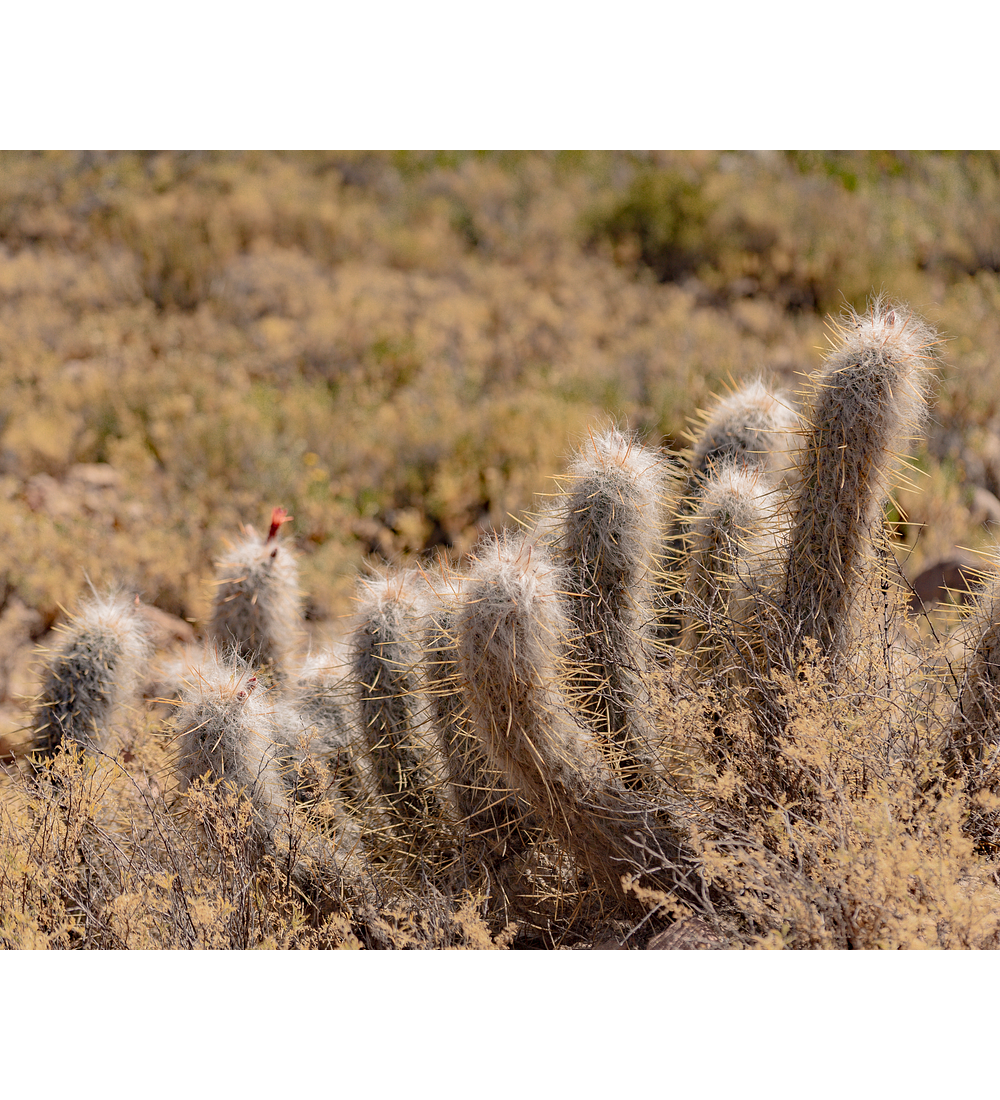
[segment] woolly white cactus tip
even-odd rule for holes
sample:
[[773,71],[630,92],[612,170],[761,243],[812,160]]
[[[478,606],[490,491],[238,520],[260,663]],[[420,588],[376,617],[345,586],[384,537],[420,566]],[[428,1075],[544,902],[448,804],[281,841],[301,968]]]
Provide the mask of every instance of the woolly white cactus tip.
[[834,346],[850,357],[872,352],[881,353],[882,357],[904,358],[916,365],[923,364],[928,367],[934,363],[935,350],[942,340],[933,328],[914,314],[907,305],[878,296],[871,301],[866,312],[861,316],[851,309],[839,322],[835,321],[830,325]]
[[724,512],[732,518],[733,527],[749,527],[754,519],[766,510],[766,500],[775,490],[759,468],[744,466],[730,460],[716,470],[702,492],[699,510],[694,520],[705,517],[716,517]]
[[284,578],[292,583],[296,582],[297,557],[288,544],[269,537],[265,538],[255,532],[252,527],[248,527],[242,538],[228,546],[226,551],[215,563],[218,584],[231,582],[247,569],[271,562]]
[[765,427],[789,405],[781,393],[772,389],[763,377],[758,376],[745,383],[729,394],[718,397],[710,410],[702,414],[709,424],[728,421],[735,415],[741,415],[749,421],[758,422]]
[[426,574],[417,568],[401,571],[389,571],[359,578],[354,598],[357,606],[357,614],[364,619],[390,614],[401,614],[407,617],[420,617],[434,594]]
[[186,702],[196,698],[225,702],[244,701],[255,695],[258,699],[265,694],[265,690],[249,664],[234,651],[212,647],[207,649],[192,651],[184,655],[181,666],[172,669]]
[[260,599],[273,606],[272,613],[297,616],[300,593],[298,587],[298,562],[296,553],[288,543],[278,539],[279,528],[292,518],[281,508],[274,508],[268,536],[260,536],[252,525],[245,526],[243,537],[233,543],[227,543],[227,551],[215,562],[216,614],[227,621],[240,612],[235,608],[220,606],[234,602],[238,604],[245,599],[256,603]]
[[82,603],[66,624],[58,629],[66,634],[77,634],[83,631],[96,630],[108,631],[141,653],[150,647],[147,624],[138,612],[137,597],[121,591],[96,594]]
[[788,452],[796,445],[800,423],[799,416],[784,393],[771,387],[762,377],[757,377],[717,401],[713,407],[699,414],[703,422],[700,430],[694,439],[691,454],[691,468],[702,473],[709,467],[737,457],[745,464],[769,467],[777,474],[783,474]]
[[871,442],[885,454],[880,464],[886,468],[899,457],[927,414],[928,389],[936,362],[935,350],[940,341],[935,331],[914,315],[906,305],[888,302],[880,297],[873,300],[864,316],[852,312],[830,327],[835,345],[816,381],[815,412],[820,429],[847,433],[850,442],[871,436]]
[[475,582],[487,582],[497,586],[513,598],[530,599],[535,596],[541,584],[548,586],[555,578],[558,571],[545,549],[522,532],[512,532],[506,529],[489,538],[478,550],[470,571],[470,579]]
[[308,654],[300,663],[296,670],[294,679],[300,684],[323,680],[333,680],[345,676],[349,669],[350,655],[346,642],[342,639],[337,639],[330,644]]
[[663,459],[653,450],[643,445],[634,433],[624,430],[615,425],[611,425],[590,433],[570,464],[570,473],[578,478],[604,473],[619,474],[636,483],[648,483],[651,490],[655,491],[660,488],[664,474]]

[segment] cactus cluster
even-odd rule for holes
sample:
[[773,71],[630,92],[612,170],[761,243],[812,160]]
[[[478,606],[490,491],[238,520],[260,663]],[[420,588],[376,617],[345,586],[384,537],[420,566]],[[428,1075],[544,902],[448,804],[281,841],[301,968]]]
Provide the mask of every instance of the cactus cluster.
[[[327,650],[305,653],[294,553],[278,534],[288,516],[276,508],[266,539],[250,533],[218,564],[216,598],[203,645],[167,672],[180,799],[190,787],[235,793],[249,809],[247,833],[262,856],[285,860],[303,893],[385,897],[391,886],[455,896],[468,890],[500,924],[513,920],[550,942],[580,918],[640,921],[654,895],[660,923],[695,915],[725,937],[767,926],[762,902],[749,919],[744,896],[769,896],[733,882],[732,866],[787,867],[790,857],[774,831],[774,812],[814,820],[823,785],[796,754],[795,681],[848,697],[858,668],[893,641],[867,634],[865,611],[874,592],[897,617],[906,614],[884,552],[883,505],[926,412],[937,337],[904,307],[880,301],[834,328],[832,350],[808,392],[794,399],[757,378],[717,402],[704,416],[686,455],[670,457],[616,425],[593,431],[572,459],[553,502],[522,531],[504,530],[483,540],[463,573],[440,564],[361,580],[354,623]],[[99,747],[114,725],[116,708],[134,704],[148,648],[127,599],[96,600],[78,613],[49,663],[34,719],[37,757],[54,754],[60,743]],[[996,586],[986,590],[964,628],[958,683],[929,764],[912,782],[928,798],[944,798],[957,782],[970,802],[965,827],[975,843],[991,851],[999,828],[981,796],[996,786],[1000,684]],[[676,753],[698,753],[668,736],[708,684],[713,748],[684,774]],[[696,780],[699,767],[750,794],[706,808]],[[751,843],[747,822],[754,813],[771,816]]]

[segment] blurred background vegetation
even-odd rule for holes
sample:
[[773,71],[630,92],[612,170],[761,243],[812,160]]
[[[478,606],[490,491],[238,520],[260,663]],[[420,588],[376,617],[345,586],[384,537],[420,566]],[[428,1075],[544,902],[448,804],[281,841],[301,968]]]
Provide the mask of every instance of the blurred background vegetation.
[[689,417],[728,382],[764,370],[792,389],[822,360],[826,318],[880,290],[904,300],[948,337],[935,420],[917,455],[919,491],[901,493],[897,530],[908,573],[958,547],[992,544],[988,523],[1000,521],[1000,158],[994,153],[538,153],[60,153],[0,155],[0,597],[0,703],[16,693],[15,654],[50,628],[88,583],[124,582],[167,612],[198,622],[207,614],[212,561],[241,523],[265,524],[274,504],[289,508],[312,620],[329,623],[350,611],[353,579],[367,557],[397,562],[424,552],[466,555],[482,532],[529,508],[591,424],[609,413],[669,448],[682,448]]

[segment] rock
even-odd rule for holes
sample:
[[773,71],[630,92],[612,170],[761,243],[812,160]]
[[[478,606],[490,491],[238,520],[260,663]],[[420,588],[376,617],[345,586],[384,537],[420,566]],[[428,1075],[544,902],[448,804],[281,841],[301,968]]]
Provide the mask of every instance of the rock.
[[118,471],[106,463],[82,463],[71,466],[62,482],[46,473],[38,473],[27,480],[24,491],[25,500],[32,511],[40,512],[54,519],[63,519],[88,515],[93,516],[108,524],[113,524],[120,506],[119,491],[122,479]]
[[911,613],[916,614],[928,610],[937,602],[953,599],[960,603],[970,602],[973,593],[981,583],[981,575],[988,567],[985,562],[975,562],[967,558],[954,558],[937,562],[925,569],[911,581],[912,591],[909,603]]

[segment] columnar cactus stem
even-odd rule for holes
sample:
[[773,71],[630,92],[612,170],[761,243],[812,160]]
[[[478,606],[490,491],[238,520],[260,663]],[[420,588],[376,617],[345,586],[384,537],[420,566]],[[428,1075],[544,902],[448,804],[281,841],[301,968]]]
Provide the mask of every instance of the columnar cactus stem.
[[833,676],[843,664],[851,631],[851,616],[857,593],[872,560],[871,543],[873,530],[882,523],[882,507],[899,460],[924,418],[936,335],[902,306],[891,307],[877,299],[864,317],[853,315],[835,329],[838,344],[820,374],[807,418],[809,426],[798,459],[797,489],[791,505],[791,534],[781,602],[782,620],[787,623],[787,636],[780,639],[781,648],[794,656],[808,637],[814,638],[830,662]]
[[333,841],[303,828],[286,790],[282,757],[296,731],[305,727],[288,701],[278,701],[238,655],[221,656],[213,650],[189,665],[174,720],[178,735],[178,769],[182,794],[200,779],[217,784],[222,793],[228,792],[250,805],[250,819],[246,836],[252,861],[270,855],[311,902],[324,908],[337,903],[340,892],[346,885],[362,883],[367,878],[358,857],[362,841],[357,826],[342,812],[335,815]]
[[688,473],[686,484],[678,494],[677,512],[666,533],[661,556],[661,568],[655,584],[655,635],[661,646],[677,644],[681,637],[685,618],[683,584],[688,554],[688,528],[705,485],[715,472],[727,467],[742,469],[782,488],[795,477],[794,454],[798,444],[799,418],[786,395],[769,387],[762,379],[754,379],[718,401],[712,409],[701,415],[703,423],[688,455]]
[[349,640],[351,666],[361,731],[378,793],[388,808],[390,819],[419,848],[445,816],[440,795],[444,778],[425,731],[421,730],[423,700],[419,694],[419,637],[425,582],[415,573],[365,580],[361,589],[358,622]]
[[648,677],[653,577],[662,530],[668,468],[662,456],[640,445],[637,440],[613,427],[593,434],[571,463],[567,484],[550,515],[559,530],[551,548],[566,585],[566,608],[573,627],[569,658],[576,669],[570,685],[591,728],[609,741],[628,782],[639,783],[651,750],[652,732],[648,726],[649,698]]
[[288,808],[276,752],[277,732],[270,695],[246,663],[236,656],[230,661],[213,651],[203,655],[201,660],[188,668],[175,720],[179,752],[177,765],[182,793],[199,777],[215,782],[249,800],[253,811],[251,834],[263,852],[273,845],[276,830]]
[[[350,667],[346,649],[322,649],[309,656],[295,671],[284,690],[293,715],[299,715],[299,723],[306,726],[307,755],[317,758],[329,772],[330,790],[324,793],[340,798],[348,807],[359,811],[364,803],[361,758],[364,746],[355,728]],[[299,796],[309,799],[323,794],[300,746],[296,747],[294,735],[296,724],[293,720],[283,735],[286,749],[286,763],[293,759],[299,771],[305,765],[309,775],[300,775],[297,790]]]
[[746,587],[755,564],[754,557],[761,548],[761,540],[774,531],[774,491],[759,468],[752,470],[729,461],[713,473],[704,488],[696,514],[691,518],[690,553],[685,601],[686,609],[685,647],[695,655],[698,666],[706,671],[717,670],[720,660],[732,653],[732,640],[738,627],[733,595]]

